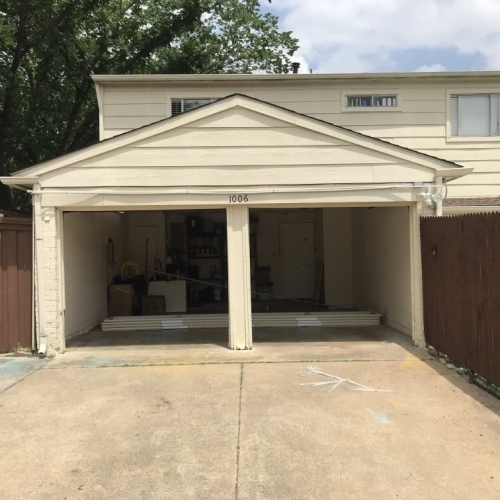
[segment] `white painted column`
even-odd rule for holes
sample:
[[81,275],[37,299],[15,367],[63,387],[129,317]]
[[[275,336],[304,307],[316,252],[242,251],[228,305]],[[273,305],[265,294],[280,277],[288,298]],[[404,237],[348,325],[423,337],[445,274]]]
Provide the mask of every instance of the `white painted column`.
[[250,262],[249,227],[249,211],[247,206],[241,205],[237,205],[227,208],[227,230],[228,264],[229,304],[229,349],[252,349],[252,326]]
[[43,228],[41,202],[40,185],[36,184],[33,189],[36,194],[33,194],[33,220],[35,240],[35,247],[33,247],[35,267],[34,271],[35,291],[35,302],[36,320],[35,324],[36,330],[36,339],[37,349],[45,354],[47,349],[47,339],[45,313],[45,288],[44,265]]
[[40,185],[35,185],[33,197],[35,240],[35,275],[36,283],[35,294],[36,328],[38,350],[50,356],[60,351],[61,345],[60,337],[61,333],[60,312],[61,314],[59,283],[59,258],[57,238],[58,232],[56,209],[52,207],[42,207]]

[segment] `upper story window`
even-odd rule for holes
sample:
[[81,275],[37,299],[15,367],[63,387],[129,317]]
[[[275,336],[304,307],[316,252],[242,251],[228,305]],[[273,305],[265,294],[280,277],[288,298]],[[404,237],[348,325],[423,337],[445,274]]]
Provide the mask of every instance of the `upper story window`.
[[370,95],[346,95],[346,108],[363,107],[398,107],[398,100],[397,95],[377,95],[374,94]]
[[215,101],[217,99],[211,98],[198,98],[200,99],[192,98],[179,98],[171,100],[171,115],[175,116],[185,112],[196,108],[210,103]]
[[485,94],[451,94],[450,112],[451,132],[451,137],[487,137],[500,135],[500,93],[489,93]]

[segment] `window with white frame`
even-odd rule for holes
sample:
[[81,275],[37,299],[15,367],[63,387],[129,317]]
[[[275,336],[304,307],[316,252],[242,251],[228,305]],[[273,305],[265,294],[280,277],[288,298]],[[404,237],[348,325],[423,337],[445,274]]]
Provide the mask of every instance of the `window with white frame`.
[[210,103],[215,101],[217,99],[211,98],[176,98],[171,100],[171,115],[174,116],[181,114],[185,112],[199,107]]
[[373,94],[369,95],[346,95],[346,108],[364,107],[368,107],[372,108],[381,107],[387,108],[388,107],[398,107],[398,99],[397,95],[380,95]]
[[451,137],[483,137],[496,136],[500,135],[500,93],[491,93],[487,94],[451,94],[450,112],[451,132]]

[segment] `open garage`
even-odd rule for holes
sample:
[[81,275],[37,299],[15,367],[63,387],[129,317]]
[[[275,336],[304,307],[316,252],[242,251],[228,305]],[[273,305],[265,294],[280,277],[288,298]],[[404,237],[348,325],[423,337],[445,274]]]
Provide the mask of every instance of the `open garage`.
[[[64,212],[63,217],[63,245],[65,309],[65,340],[80,338],[93,340],[92,333],[108,332],[117,343],[126,332],[143,332],[143,338],[149,338],[150,333],[162,331],[165,340],[193,342],[192,330],[197,330],[198,341],[210,342],[224,328],[227,340],[229,321],[229,292],[226,212],[222,210],[159,210],[155,211],[136,211]],[[373,326],[381,321],[411,336],[412,313],[410,234],[410,208],[396,207],[268,209],[252,209],[249,213],[249,270],[253,329],[275,327],[272,337],[275,341],[284,328],[301,328],[302,340],[307,341],[311,327],[348,326]],[[258,338],[265,341],[265,334],[259,332]],[[80,336],[90,331],[92,335]]]
[[83,150],[19,172],[7,181],[10,185],[29,188],[33,194],[35,227],[37,338],[41,350],[52,353],[64,351],[67,339],[97,326],[117,335],[124,331],[186,332],[193,328],[226,329],[230,349],[252,349],[253,331],[263,327],[311,327],[373,324],[381,321],[411,336],[416,345],[423,344],[418,215],[429,207],[423,201],[440,191],[443,182],[469,172],[455,164],[307,117],[242,95],[233,95],[202,107],[117,136]]

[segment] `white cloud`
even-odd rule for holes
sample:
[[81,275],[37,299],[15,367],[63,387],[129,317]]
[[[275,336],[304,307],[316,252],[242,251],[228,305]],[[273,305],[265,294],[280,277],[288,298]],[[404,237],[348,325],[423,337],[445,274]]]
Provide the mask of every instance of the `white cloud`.
[[299,40],[301,47],[296,55],[305,59],[318,72],[384,71],[397,70],[396,51],[413,50],[447,50],[473,57],[480,54],[475,69],[500,69],[500,30],[497,23],[500,18],[500,0],[306,0],[273,0],[272,8],[279,16],[282,29],[291,30]]
[[443,65],[438,63],[439,64],[425,65],[421,66],[416,69],[415,71],[420,72],[436,72],[445,71],[446,69]]

